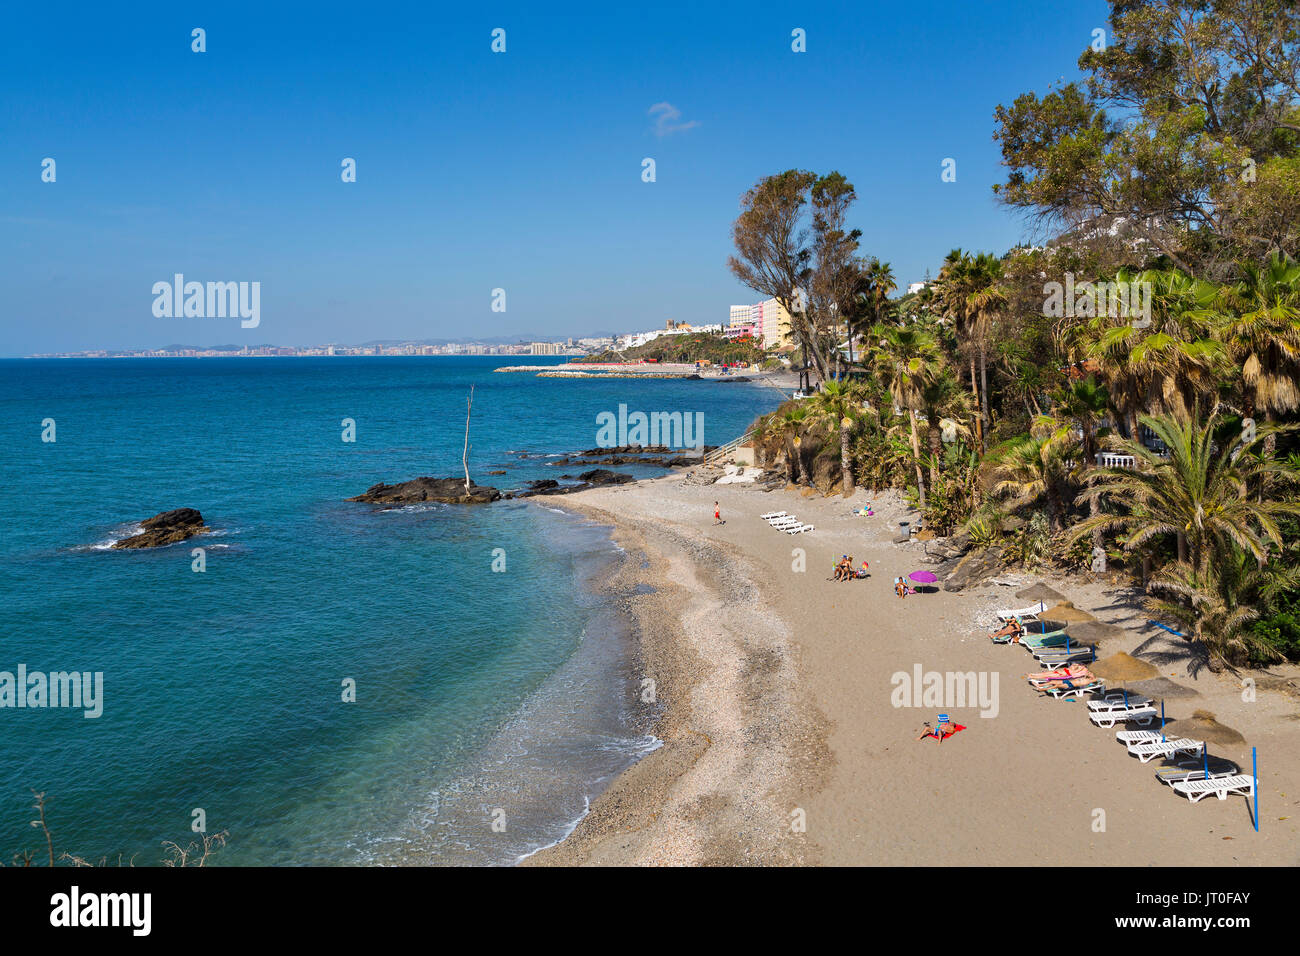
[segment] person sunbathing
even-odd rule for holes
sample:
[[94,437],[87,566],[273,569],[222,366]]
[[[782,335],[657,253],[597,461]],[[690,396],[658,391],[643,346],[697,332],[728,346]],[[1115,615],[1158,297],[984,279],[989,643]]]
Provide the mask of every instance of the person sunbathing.
[[1000,629],[990,634],[990,638],[996,640],[999,638],[1019,635],[1021,630],[1021,626],[1018,620],[1014,618]]
[[858,578],[864,578],[868,577],[868,570],[869,566],[867,561],[862,561],[862,567],[854,574]]
[[923,722],[923,731],[917,738],[918,741],[931,737],[936,738],[940,744],[947,736],[952,736],[959,730],[964,729],[961,725],[957,725],[952,723],[940,723],[937,728],[932,726],[929,722]]

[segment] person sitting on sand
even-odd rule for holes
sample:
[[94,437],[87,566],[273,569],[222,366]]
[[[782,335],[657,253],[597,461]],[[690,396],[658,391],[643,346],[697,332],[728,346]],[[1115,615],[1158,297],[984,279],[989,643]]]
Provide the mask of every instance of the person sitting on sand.
[[900,577],[895,580],[895,590],[900,598],[904,598],[907,596],[908,590],[903,578]]
[[868,577],[868,572],[869,566],[867,561],[863,561],[861,569],[856,572],[856,578],[864,578]]

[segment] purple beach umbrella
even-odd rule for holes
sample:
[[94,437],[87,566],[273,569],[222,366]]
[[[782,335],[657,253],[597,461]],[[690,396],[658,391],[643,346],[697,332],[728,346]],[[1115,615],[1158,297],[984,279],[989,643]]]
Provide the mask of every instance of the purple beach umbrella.
[[919,583],[935,583],[939,580],[936,575],[929,571],[919,570],[913,572],[909,575],[910,579]]

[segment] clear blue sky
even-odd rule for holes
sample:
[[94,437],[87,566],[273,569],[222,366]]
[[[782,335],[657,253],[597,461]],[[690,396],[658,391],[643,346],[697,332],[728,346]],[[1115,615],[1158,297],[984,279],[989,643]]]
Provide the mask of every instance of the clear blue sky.
[[[1102,0],[1063,4],[1015,0],[1001,4],[623,4],[557,9],[554,5],[372,4],[277,6],[266,4],[10,4],[0,21],[0,353],[230,343],[298,345],[405,338],[566,335],[660,327],[665,319],[725,322],[728,304],[759,300],[725,269],[740,194],[759,177],[791,167],[843,171],[856,186],[864,250],[891,262],[901,285],[921,279],[953,246],[1001,252],[1025,235],[1024,222],[996,203],[989,187],[1002,177],[991,117],[995,105],[1075,74],[1075,60],[1107,16]],[[193,280],[262,282],[261,326],[247,331],[228,319],[154,318],[151,286],[178,272]],[[680,112],[676,131],[657,131],[651,106],[667,102]],[[340,182],[342,158],[357,159],[357,183]],[[190,52],[193,27],[207,29],[207,53]],[[506,313],[490,312],[491,289],[506,289]],[[494,27],[507,30],[507,53],[489,50]],[[642,157],[656,159],[657,182],[641,182]],[[57,161],[57,183],[40,182],[44,157]],[[939,179],[944,157],[957,159],[957,182]],[[791,30],[806,30],[807,53],[791,52]]]

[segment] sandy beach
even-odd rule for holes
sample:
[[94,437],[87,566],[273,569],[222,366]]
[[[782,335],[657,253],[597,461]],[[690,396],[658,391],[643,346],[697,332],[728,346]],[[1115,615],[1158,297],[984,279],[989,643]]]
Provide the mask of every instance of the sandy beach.
[[[568,840],[526,860],[527,865],[825,864],[830,865],[1297,865],[1300,856],[1300,667],[1217,675],[1194,665],[1182,642],[1149,625],[1135,590],[1096,582],[1011,573],[961,592],[932,591],[898,599],[893,579],[922,567],[923,542],[893,543],[905,505],[861,490],[850,499],[747,484],[692,486],[678,474],[631,485],[587,490],[554,504],[609,524],[629,556],[622,584],[649,584],[654,590],[631,601],[641,633],[642,664],[663,714],[654,731],[665,745],[612,782]],[[1245,745],[1210,745],[1210,755],[1229,757],[1250,774],[1252,744],[1259,754],[1259,833],[1244,797],[1190,803],[1153,777],[1162,760],[1142,764],[1086,716],[1086,704],[1039,697],[1022,677],[1038,665],[1021,646],[994,646],[987,638],[996,608],[1021,606],[1014,592],[1041,579],[1083,610],[1125,628],[1123,637],[1103,642],[1099,658],[1121,650],[1156,664],[1166,684],[1165,712],[1171,721],[1205,710],[1245,737]],[[893,674],[923,672],[975,672],[994,690],[990,706],[895,706]],[[757,517],[768,511],[789,511],[817,526],[812,533],[786,536]],[[870,563],[871,577],[850,582],[831,581],[831,564],[845,553]],[[967,729],[942,742],[915,739],[940,710]],[[1254,700],[1244,699],[1241,677],[1256,679]],[[865,502],[874,502],[874,518],[852,514]],[[713,524],[713,501],[718,500],[725,523]]]

